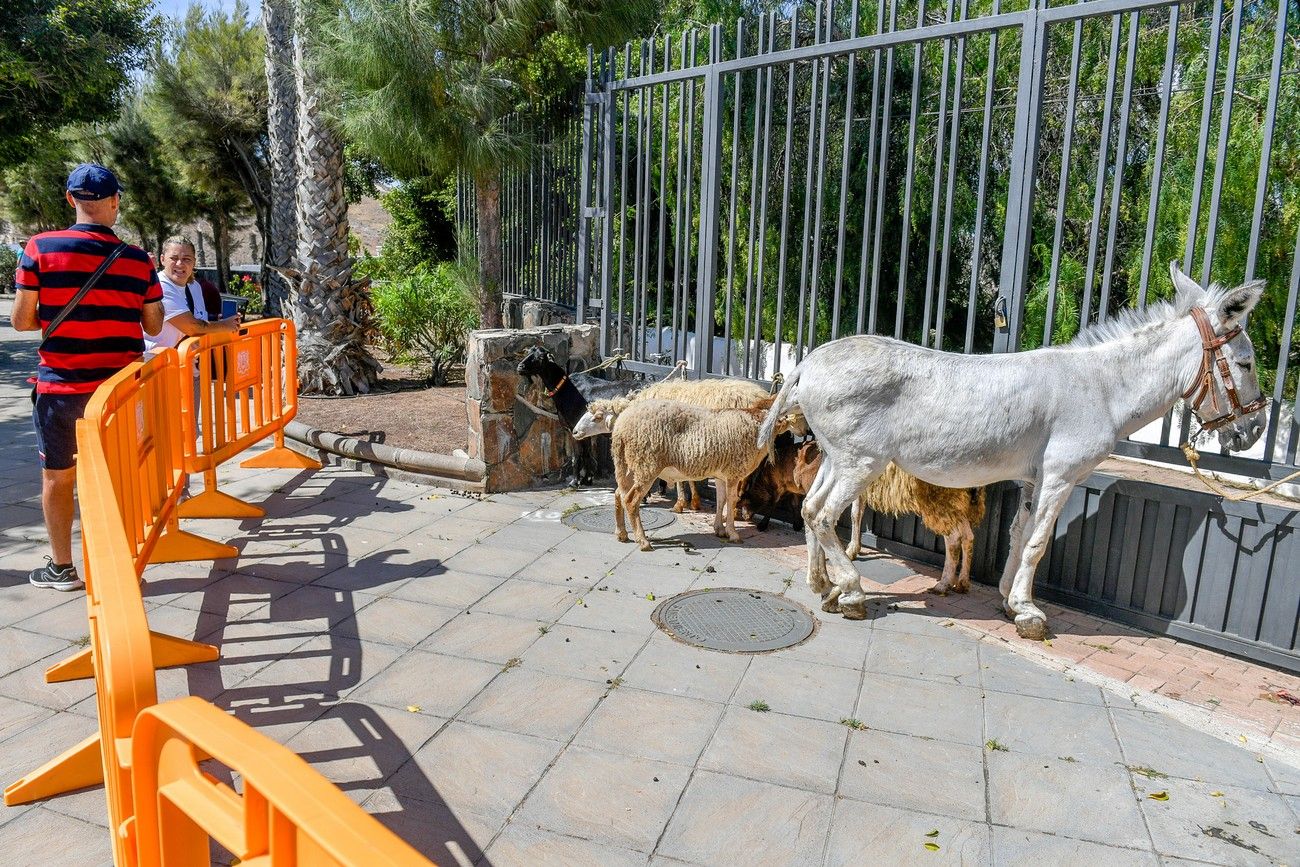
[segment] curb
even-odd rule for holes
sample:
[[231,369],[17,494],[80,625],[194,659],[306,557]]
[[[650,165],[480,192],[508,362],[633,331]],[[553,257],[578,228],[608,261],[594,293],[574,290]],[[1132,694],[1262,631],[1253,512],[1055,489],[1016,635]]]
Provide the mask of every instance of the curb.
[[286,439],[291,447],[326,464],[364,471],[395,480],[471,492],[485,492],[486,465],[478,460],[416,450],[396,448],[377,443],[372,443],[313,428],[295,421],[285,427]]

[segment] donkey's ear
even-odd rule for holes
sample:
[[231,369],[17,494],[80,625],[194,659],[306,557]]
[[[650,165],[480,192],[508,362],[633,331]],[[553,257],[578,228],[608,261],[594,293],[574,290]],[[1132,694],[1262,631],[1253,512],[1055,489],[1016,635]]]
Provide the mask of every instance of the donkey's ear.
[[1183,273],[1176,260],[1170,262],[1169,266],[1171,282],[1177,295],[1182,295],[1188,293],[1201,293],[1205,290],[1191,278]]
[[1265,280],[1254,280],[1225,292],[1214,311],[1222,329],[1226,330],[1243,324],[1251,311],[1259,301],[1265,288]]

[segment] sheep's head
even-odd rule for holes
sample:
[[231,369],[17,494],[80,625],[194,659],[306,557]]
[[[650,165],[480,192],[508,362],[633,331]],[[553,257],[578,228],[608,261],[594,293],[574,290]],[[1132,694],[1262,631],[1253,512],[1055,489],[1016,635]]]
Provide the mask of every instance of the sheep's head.
[[573,436],[576,440],[611,433],[617,416],[631,402],[625,398],[593,400],[589,403],[588,410],[574,427]]
[[550,353],[538,344],[529,349],[517,364],[516,371],[520,376],[541,378],[545,364],[552,361]]

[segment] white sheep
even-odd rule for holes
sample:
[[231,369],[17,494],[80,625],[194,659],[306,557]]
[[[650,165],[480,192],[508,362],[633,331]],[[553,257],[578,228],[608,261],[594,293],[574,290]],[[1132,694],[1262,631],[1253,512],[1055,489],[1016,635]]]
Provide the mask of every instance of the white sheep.
[[679,401],[657,400],[633,400],[618,414],[612,428],[611,448],[614,460],[617,486],[615,497],[616,537],[627,542],[623,511],[628,513],[641,550],[652,550],[639,518],[640,503],[658,478],[673,482],[713,478],[717,480],[718,506],[714,521],[714,533],[735,543],[740,541],[733,522],[741,483],[760,463],[765,453],[755,445],[758,431],[773,399],[765,394],[763,399],[744,409],[711,410]]
[[[767,391],[752,381],[735,379],[712,378],[692,380],[682,379],[667,379],[653,383],[629,395],[630,400],[675,400],[710,409],[746,408],[769,396]],[[625,400],[616,399],[593,401],[588,407],[588,411],[573,428],[573,437],[579,439],[609,433],[613,427],[613,420],[626,404]],[[690,486],[689,503],[691,510],[699,510],[699,496],[693,482],[682,482],[677,484],[677,500],[673,507],[674,512],[683,512],[688,502],[686,487]]]

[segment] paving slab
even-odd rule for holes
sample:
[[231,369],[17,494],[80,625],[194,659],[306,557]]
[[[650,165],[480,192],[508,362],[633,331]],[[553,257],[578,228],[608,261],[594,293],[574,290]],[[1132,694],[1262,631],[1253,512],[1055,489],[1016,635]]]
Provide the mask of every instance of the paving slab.
[[608,689],[605,685],[578,678],[549,675],[524,668],[511,669],[490,684],[457,716],[461,719],[483,726],[566,742],[570,740]]
[[[868,862],[882,864],[918,864],[985,865],[989,863],[990,831],[986,824],[845,799],[836,802],[824,864],[845,867]],[[926,845],[937,846],[937,850],[929,850]]]
[[724,709],[722,704],[635,689],[625,684],[609,692],[592,713],[574,740],[575,744],[634,757],[693,766],[713,736]]
[[571,745],[563,754],[529,796],[516,818],[518,822],[608,845],[645,852],[653,850],[688,781],[689,770],[681,766]]
[[748,708],[732,706],[727,711],[717,731],[699,763],[700,769],[827,794],[835,793],[839,770],[844,758],[844,743],[849,730],[838,723],[818,722],[774,712],[757,712]]
[[487,850],[483,863],[501,867],[542,867],[549,864],[558,867],[581,864],[600,865],[604,867],[640,867],[647,863],[647,856],[643,853],[511,823],[506,827]]
[[867,729],[851,731],[838,790],[843,796],[882,805],[982,822],[986,816],[983,752],[979,747],[928,740],[911,736]]
[[1110,867],[1156,867],[1160,862],[1148,851],[1125,849],[1030,831],[995,826],[992,830],[992,862],[1000,867],[1070,867],[1082,864],[1095,864]]
[[[1170,778],[1137,781],[1139,802],[1158,852],[1165,855],[1228,865],[1296,863],[1300,853],[1300,826],[1293,811],[1281,796],[1249,789]],[[1154,800],[1148,796],[1154,793],[1164,793],[1168,800]]]
[[741,857],[747,865],[798,865],[818,861],[823,850],[833,801],[830,796],[700,770],[692,779],[659,847],[660,854],[698,864],[724,864]]

